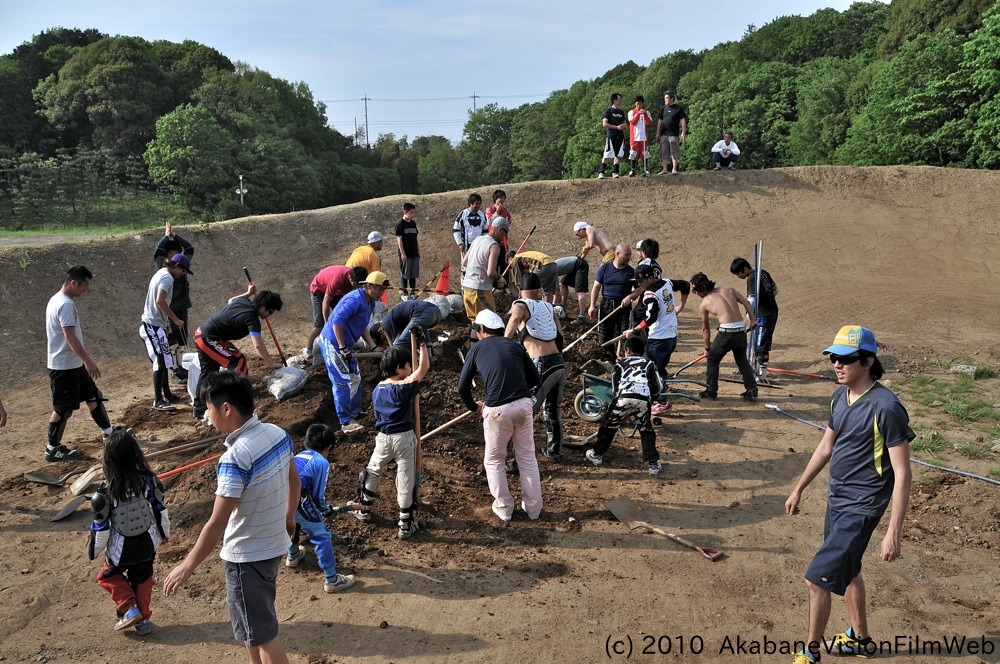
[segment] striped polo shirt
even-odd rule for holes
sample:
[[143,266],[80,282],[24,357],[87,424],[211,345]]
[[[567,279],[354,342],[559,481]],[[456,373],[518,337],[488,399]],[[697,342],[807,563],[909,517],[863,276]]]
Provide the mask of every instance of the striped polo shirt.
[[291,542],[284,526],[289,490],[289,465],[292,461],[293,445],[290,436],[278,426],[262,423],[255,414],[241,427],[227,437],[224,444],[227,448],[217,467],[217,496],[240,499],[229,519],[220,556],[224,560],[235,563],[251,562],[271,559],[285,554]]

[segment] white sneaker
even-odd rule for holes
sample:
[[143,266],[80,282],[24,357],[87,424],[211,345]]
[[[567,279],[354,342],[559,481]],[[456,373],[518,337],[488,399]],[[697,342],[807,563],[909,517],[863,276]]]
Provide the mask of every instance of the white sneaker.
[[348,423],[343,425],[341,431],[345,434],[351,434],[360,432],[364,431],[364,426],[355,421],[352,421]]
[[659,461],[652,463],[650,463],[648,467],[650,477],[657,477],[660,471],[661,471],[662,467],[661,463]]
[[600,466],[603,462],[603,456],[596,453],[593,449],[588,449],[585,454],[586,458],[595,466]]
[[496,516],[504,522],[510,522],[512,518],[512,515],[506,515],[497,508],[495,504],[492,506],[492,510]]
[[612,174],[612,178],[618,178],[620,177],[619,173],[616,172]]
[[285,563],[286,567],[292,568],[296,568],[299,564],[306,554],[305,549],[299,546],[295,554],[287,554]]
[[605,175],[603,172],[598,174],[598,179],[605,179]]

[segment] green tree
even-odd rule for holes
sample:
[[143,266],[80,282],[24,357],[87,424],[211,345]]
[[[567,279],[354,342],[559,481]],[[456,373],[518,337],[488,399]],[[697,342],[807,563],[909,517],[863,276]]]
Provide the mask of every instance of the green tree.
[[[492,103],[470,112],[463,133],[463,139],[459,145],[465,172],[470,174],[476,184],[503,182],[509,181],[514,173],[508,153],[515,113],[508,109],[500,108],[497,104]],[[425,182],[422,170],[421,183]]]
[[886,21],[886,32],[877,41],[877,56],[887,60],[900,50],[903,44],[921,35],[933,34],[949,28],[960,35],[968,35],[975,31],[981,24],[983,14],[994,4],[993,0],[893,0]]
[[234,184],[237,171],[237,141],[214,117],[206,108],[187,104],[161,117],[156,124],[156,138],[150,142],[144,156],[154,183],[164,186],[189,205],[210,205],[218,201],[221,194]]
[[966,92],[958,101],[969,101],[967,117],[971,128],[971,156],[974,163],[980,167],[994,169],[1000,167],[1000,148],[996,139],[1000,134],[1000,0],[998,0],[984,17],[982,26],[963,47],[963,59],[958,78],[966,83],[959,89]]
[[848,90],[864,63],[862,57],[858,56],[847,60],[831,57],[815,59],[804,64],[799,71],[795,104],[796,118],[790,127],[786,151],[793,163],[798,165],[833,164],[836,151],[845,140],[850,122],[850,109],[846,101]]
[[917,164],[948,165],[963,165],[969,145],[969,137],[961,105],[957,103],[955,74],[962,60],[962,38],[951,30],[945,30],[933,35],[921,35],[903,45],[898,54],[880,69],[873,80],[867,105],[852,123],[847,139],[837,153],[838,162],[859,165]]
[[426,154],[420,158],[418,167],[419,173],[420,193],[426,194],[461,189],[474,185],[471,178],[467,174],[461,153],[450,145],[447,141],[435,141],[430,145]]

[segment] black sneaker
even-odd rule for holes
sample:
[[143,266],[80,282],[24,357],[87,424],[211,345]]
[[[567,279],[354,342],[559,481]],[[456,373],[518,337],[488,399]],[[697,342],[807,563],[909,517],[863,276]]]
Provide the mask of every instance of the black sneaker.
[[707,391],[703,391],[698,394],[701,399],[717,400],[717,395]]
[[505,464],[505,469],[506,473],[511,474],[515,474],[519,473],[518,465],[516,459],[508,459]]
[[742,399],[746,401],[752,402],[756,401],[758,397],[756,393],[748,392],[750,391],[746,391],[741,394]]
[[71,449],[61,444],[55,448],[47,446],[45,453],[45,460],[49,462],[55,462],[82,458],[84,456],[80,451]]
[[165,411],[173,411],[178,410],[170,402],[164,399],[160,399],[162,400],[155,402],[154,407],[156,410]]

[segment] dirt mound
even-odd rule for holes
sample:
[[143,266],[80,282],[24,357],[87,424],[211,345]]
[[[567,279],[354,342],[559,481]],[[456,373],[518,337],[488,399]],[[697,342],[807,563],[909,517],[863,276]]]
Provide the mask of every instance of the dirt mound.
[[[644,472],[636,441],[619,437],[599,470],[584,461],[581,447],[567,447],[562,465],[540,458],[545,510],[537,523],[522,517],[502,528],[492,516],[483,469],[481,428],[474,416],[425,444],[422,497],[437,513],[423,513],[428,528],[408,543],[396,540],[393,471],[385,479],[369,526],[342,514],[332,521],[340,571],[359,575],[361,587],[337,598],[323,595],[314,559],[281,574],[278,603],[283,639],[296,661],[418,658],[449,661],[596,659],[612,636],[641,643],[651,634],[702,638],[710,662],[726,637],[801,639],[805,634],[806,598],[800,578],[820,538],[825,490],[817,479],[795,521],[783,516],[783,502],[818,439],[812,429],[736,398],[742,387],[724,384],[719,403],[679,402],[656,430],[666,470],[654,481]],[[781,287],[773,363],[792,370],[824,371],[820,351],[843,323],[860,322],[874,328],[890,379],[904,378],[957,358],[1000,365],[994,274],[1000,233],[991,215],[1000,174],[949,169],[820,167],[632,179],[543,182],[505,186],[515,216],[511,244],[537,224],[529,247],[559,257],[579,252],[571,223],[584,218],[623,242],[657,238],[666,276],[685,278],[703,270],[720,283],[743,287],[728,271],[729,262],[764,241],[764,264]],[[219,560],[209,558],[179,597],[153,601],[158,631],[145,643],[110,634],[113,605],[92,580],[98,569],[83,556],[86,512],[54,524],[48,518],[69,499],[68,492],[25,482],[24,471],[65,472],[41,461],[49,399],[44,367],[44,307],[70,265],[83,262],[96,274],[91,289],[79,302],[87,348],[102,368],[112,421],[132,427],[151,451],[211,435],[183,409],[173,414],[152,410],[148,365],[137,333],[156,232],[37,247],[0,249],[2,395],[12,416],[0,450],[0,526],[7,535],[1,584],[11,599],[0,610],[0,654],[9,658],[130,661],[136,649],[155,661],[199,661],[242,654],[230,637]],[[319,268],[344,259],[374,229],[390,236],[404,200],[416,202],[425,281],[451,259],[451,290],[459,290],[458,254],[449,229],[469,192],[394,198],[335,208],[240,220],[179,231],[195,245],[192,324],[196,325],[245,287],[241,267],[249,266],[260,287],[281,292],[286,305],[273,322],[287,354],[304,345],[311,323],[307,283]],[[902,560],[891,566],[866,557],[873,631],[926,636],[996,634],[995,574],[1000,556],[996,486],[930,472],[914,488]],[[189,550],[214,501],[213,463],[167,481],[174,536],[159,552],[158,579]],[[281,404],[266,393],[261,363],[250,358],[260,417],[289,431],[297,443],[311,422],[336,422],[324,369],[314,368],[304,391]],[[455,390],[466,321],[458,314],[448,318],[423,395],[422,426],[425,432],[464,412]],[[629,533],[603,506],[618,494],[645,503],[656,523],[728,554],[714,565],[656,535]],[[368,434],[341,438],[331,458],[330,503],[350,501],[373,444]],[[785,378],[761,395],[804,418],[821,422],[833,383]],[[590,337],[566,356],[571,373],[562,403],[568,438],[578,444],[597,429],[572,414],[582,366],[601,352]],[[680,317],[679,344],[670,369],[695,358],[701,347],[696,295]],[[91,419],[77,412],[65,438],[95,459],[101,443]],[[159,471],[221,452],[217,444],[207,451],[157,461]],[[396,281],[395,250],[388,242],[382,253],[383,269]],[[363,365],[366,396],[376,378],[374,362]],[[842,629],[843,607],[835,604],[831,628]],[[700,380],[702,363],[684,372]],[[567,324],[569,340],[582,330]],[[566,320],[577,314],[572,297]]]

